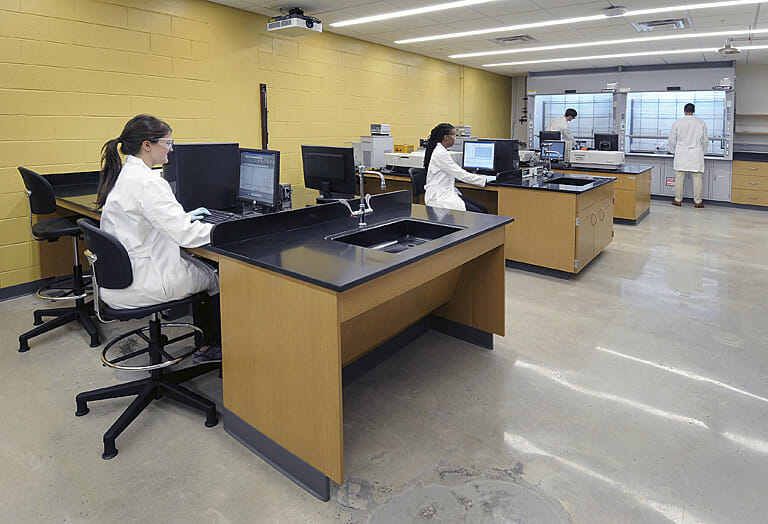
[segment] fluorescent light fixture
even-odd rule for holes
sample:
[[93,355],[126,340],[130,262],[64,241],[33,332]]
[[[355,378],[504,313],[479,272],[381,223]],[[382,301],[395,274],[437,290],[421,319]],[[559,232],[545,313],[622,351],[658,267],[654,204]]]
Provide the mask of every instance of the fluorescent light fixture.
[[629,17],[678,11],[694,10],[723,7],[731,7],[764,3],[768,0],[728,0],[730,1],[712,2],[689,5],[684,5],[628,11],[622,15],[614,16],[607,16],[603,14],[565,19],[544,21],[518,25],[436,35],[394,41],[395,44],[405,44],[454,38],[487,34],[539,27],[546,27],[567,24],[575,24],[589,21],[611,19],[616,19],[622,17]]
[[[489,64],[483,64],[483,67],[492,67],[511,66],[535,64],[565,62],[587,60],[596,60],[629,57],[665,55],[685,54],[698,53],[712,53],[716,52],[718,48],[701,48],[674,50],[665,50],[649,51],[630,53],[620,53],[614,54],[571,57],[521,61]],[[768,49],[768,45],[759,46],[743,47],[744,51]]]
[[342,27],[403,17],[463,7],[486,3],[497,0],[463,0],[411,9],[352,19],[329,24],[332,27]]
[[703,33],[693,33],[681,35],[672,35],[619,39],[544,46],[523,48],[507,50],[498,50],[450,55],[449,58],[465,58],[509,54],[579,48],[585,47],[614,45],[682,39],[729,36],[745,34],[753,34],[768,33],[768,29],[753,30],[723,31]]

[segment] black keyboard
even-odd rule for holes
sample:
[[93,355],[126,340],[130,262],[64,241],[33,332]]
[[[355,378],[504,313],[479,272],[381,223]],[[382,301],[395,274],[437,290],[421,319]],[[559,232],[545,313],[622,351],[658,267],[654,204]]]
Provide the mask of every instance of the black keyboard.
[[238,220],[244,218],[243,215],[225,211],[213,209],[209,209],[211,215],[206,215],[202,218],[202,222],[207,223],[216,224]]

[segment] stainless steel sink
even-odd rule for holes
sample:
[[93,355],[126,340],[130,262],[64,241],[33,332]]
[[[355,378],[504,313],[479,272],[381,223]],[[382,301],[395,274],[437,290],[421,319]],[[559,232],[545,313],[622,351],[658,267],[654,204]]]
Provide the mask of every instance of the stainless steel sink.
[[568,185],[573,186],[584,186],[590,184],[594,182],[594,180],[576,178],[564,177],[560,177],[544,182],[546,184]]
[[374,250],[391,253],[398,253],[463,229],[463,227],[435,223],[407,218],[390,222],[358,231],[344,233],[327,237],[330,240],[351,244]]

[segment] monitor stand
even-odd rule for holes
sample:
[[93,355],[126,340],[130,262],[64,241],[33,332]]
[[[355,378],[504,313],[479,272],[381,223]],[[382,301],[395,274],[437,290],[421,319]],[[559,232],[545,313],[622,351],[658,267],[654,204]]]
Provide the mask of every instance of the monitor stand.
[[320,204],[323,203],[332,203],[337,201],[340,199],[352,199],[356,198],[355,195],[348,194],[344,193],[336,193],[330,191],[330,186],[329,182],[325,181],[321,183],[320,194],[316,199],[316,203]]

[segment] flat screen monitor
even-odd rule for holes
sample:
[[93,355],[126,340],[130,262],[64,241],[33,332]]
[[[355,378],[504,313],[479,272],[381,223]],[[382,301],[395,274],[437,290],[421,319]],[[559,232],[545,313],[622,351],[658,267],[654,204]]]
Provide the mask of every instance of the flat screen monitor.
[[497,173],[515,171],[519,169],[519,141],[515,139],[484,138],[479,141],[486,142],[492,142],[495,144],[494,155],[494,171]]
[[612,133],[594,133],[594,144],[596,150],[613,151],[619,151],[618,142],[618,134]]
[[490,172],[494,172],[495,148],[496,143],[490,142],[465,141],[463,145],[463,169],[476,169],[485,170]]
[[239,145],[235,143],[190,143],[188,144],[174,144],[173,149],[168,156],[169,160],[163,169],[163,175],[171,184],[175,183],[175,193],[177,199],[187,212],[201,206],[212,209],[226,210],[236,206],[239,183]]
[[279,151],[253,149],[240,148],[240,177],[238,198],[243,201],[252,202],[264,208],[275,209],[279,206],[279,189],[280,155]]
[[334,193],[339,195],[338,198],[348,198],[354,196],[357,190],[355,175],[354,155],[352,147],[315,146],[311,145],[301,145],[305,187],[320,190],[324,198],[332,198]]
[[566,141],[546,141],[542,143],[541,160],[550,159],[553,161],[562,162],[566,161],[565,157],[566,153]]
[[561,140],[561,131],[540,131],[539,137],[540,143],[547,141],[557,141]]

